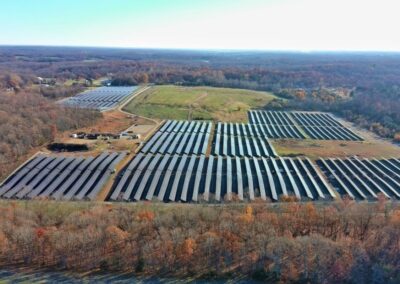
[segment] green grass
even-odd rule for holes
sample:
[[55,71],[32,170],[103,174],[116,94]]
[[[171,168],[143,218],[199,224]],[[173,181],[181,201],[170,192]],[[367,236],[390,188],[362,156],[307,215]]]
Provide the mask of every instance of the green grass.
[[162,119],[174,119],[183,120],[187,119],[210,120],[241,122],[247,121],[247,113],[248,109],[261,107],[266,105],[276,97],[272,94],[267,92],[260,92],[248,90],[238,89],[203,87],[162,86],[155,86],[141,95],[131,101],[123,110],[139,115],[151,118]]

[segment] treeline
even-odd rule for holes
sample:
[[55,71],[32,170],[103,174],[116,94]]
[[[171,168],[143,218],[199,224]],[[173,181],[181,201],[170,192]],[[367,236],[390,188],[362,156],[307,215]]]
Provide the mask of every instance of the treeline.
[[133,272],[139,275],[185,278],[251,278],[271,283],[399,283],[400,279],[400,208],[394,203],[387,204],[382,197],[379,202],[374,204],[352,202],[348,200],[321,206],[310,203],[284,203],[274,206],[257,203],[246,205],[202,206],[182,205],[171,206],[162,204],[126,206],[120,204],[98,205],[82,203],[26,202],[4,202],[0,204],[0,263],[11,265],[20,264],[29,268],[46,268],[85,272],[95,270],[118,273]]
[[62,132],[71,129],[75,129],[90,125],[100,118],[101,114],[97,112],[63,108],[45,98],[41,95],[34,92],[26,92],[22,91],[17,93],[11,92],[0,92],[0,178],[4,178],[13,169],[21,162],[20,158],[26,159],[25,155],[33,148],[52,141],[56,136],[58,131]]
[[[55,79],[59,81],[82,79],[97,79],[103,77],[112,78],[112,85],[134,85],[143,83],[166,84],[176,84],[192,86],[204,85],[208,86],[242,88],[269,91],[284,95],[300,89],[309,95],[304,98],[296,97],[293,105],[299,105],[306,109],[318,108],[333,111],[350,119],[359,125],[371,129],[381,136],[393,138],[400,136],[398,127],[400,123],[396,109],[400,100],[399,92],[400,72],[400,55],[396,53],[278,53],[256,52],[225,52],[119,49],[79,48],[0,47],[0,88],[13,87],[22,88],[37,76]],[[352,96],[346,101],[333,95],[331,93],[319,90],[345,89],[354,91]],[[41,92],[48,97],[68,96],[75,93],[74,90],[66,90],[56,91],[50,88]],[[318,98],[313,95],[317,89]]]
[[85,87],[81,85],[75,84],[76,85],[66,86],[42,86],[40,89],[40,94],[47,98],[52,99],[59,99],[67,97],[73,96],[82,92],[85,90]]

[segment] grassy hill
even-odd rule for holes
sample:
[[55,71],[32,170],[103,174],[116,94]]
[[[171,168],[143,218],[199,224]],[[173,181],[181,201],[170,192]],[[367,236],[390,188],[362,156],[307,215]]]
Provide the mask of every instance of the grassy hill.
[[186,120],[184,119],[203,120],[234,121],[242,122],[247,120],[247,109],[261,107],[268,103],[276,97],[270,93],[239,89],[200,87],[164,86],[155,86],[131,101],[123,110],[139,115],[151,118],[164,119],[171,119]]

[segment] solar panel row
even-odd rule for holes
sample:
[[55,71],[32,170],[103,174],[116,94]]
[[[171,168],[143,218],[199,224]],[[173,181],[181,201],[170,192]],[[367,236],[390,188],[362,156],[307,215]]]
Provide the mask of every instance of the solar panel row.
[[291,125],[255,124],[231,123],[217,123],[217,133],[234,136],[243,136],[269,138],[287,138],[302,139],[306,137],[302,134],[296,126]]
[[142,153],[181,154],[195,154],[197,155],[206,153],[212,124],[208,122],[167,121],[146,143],[141,150]]
[[[303,130],[311,139],[328,140],[362,141],[364,139],[344,126],[329,114],[317,112],[288,112],[266,111],[249,111],[248,113],[250,124],[268,126],[269,129],[275,129],[288,128],[290,125],[294,129],[300,132],[301,139],[306,137],[299,131],[299,128]],[[277,138],[299,138],[299,137],[291,137],[287,135],[282,135]]]
[[340,122],[333,118],[330,114],[317,112],[290,112],[291,115],[298,125],[303,126],[320,126],[327,127],[325,126],[336,127],[343,127],[343,126]]
[[222,135],[217,132],[214,136],[214,138],[212,150],[212,154],[217,155],[241,156],[258,157],[262,157],[277,156],[277,155],[273,147],[269,142],[267,138],[252,137],[242,136],[236,136]]
[[339,194],[343,196],[348,196],[353,199],[360,200],[370,200],[377,199],[379,194],[389,198],[400,199],[400,164],[397,159],[362,159],[355,157],[343,159],[339,158],[319,159],[317,163],[328,178],[329,182],[333,185]]
[[116,183],[109,197],[111,201],[123,200],[128,201],[151,200],[156,199],[164,201],[182,201],[187,202],[191,201],[210,200],[220,201],[226,199],[231,200],[235,194],[239,200],[247,199],[252,200],[259,198],[263,200],[271,200],[278,201],[281,197],[290,195],[295,196],[301,200],[322,199],[329,199],[337,197],[333,191],[324,180],[311,161],[307,159],[239,157],[212,156],[176,155],[148,155],[137,155],[130,163],[120,178]]
[[30,199],[41,197],[45,198],[71,200],[95,199],[97,195],[113,171],[115,166],[127,154],[124,152],[120,153],[104,153],[96,157],[78,158],[58,156],[39,155],[33,158],[5,181],[0,188],[0,196],[4,198]]
[[251,124],[258,124],[279,125],[290,125],[295,126],[291,116],[290,117],[290,112],[274,111],[260,111],[252,110],[248,112],[249,120]]
[[101,87],[93,90],[87,91],[76,96],[69,98],[60,102],[67,107],[76,107],[81,108],[94,109],[102,111],[110,109],[115,107],[134,92],[138,87]]

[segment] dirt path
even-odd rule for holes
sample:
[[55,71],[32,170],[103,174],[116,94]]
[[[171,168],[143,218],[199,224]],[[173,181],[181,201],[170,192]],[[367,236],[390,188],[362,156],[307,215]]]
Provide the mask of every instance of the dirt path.
[[139,90],[132,96],[126,101],[117,108],[118,111],[127,115],[134,115],[153,122],[154,124],[158,125],[161,123],[151,118],[141,116],[131,113],[124,111],[123,108],[135,98],[139,95],[148,90],[152,87],[149,86],[147,86]]

